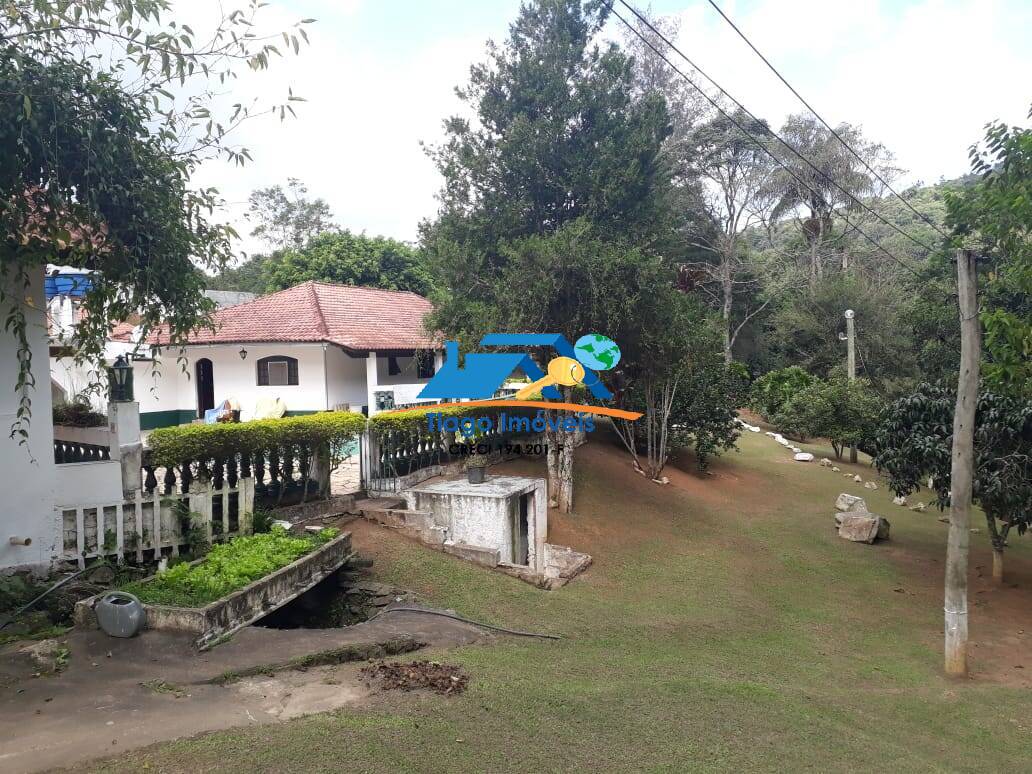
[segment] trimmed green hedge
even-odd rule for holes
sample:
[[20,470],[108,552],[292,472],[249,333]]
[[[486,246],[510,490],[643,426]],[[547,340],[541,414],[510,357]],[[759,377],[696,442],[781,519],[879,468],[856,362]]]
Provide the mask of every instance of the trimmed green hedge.
[[159,465],[170,466],[186,461],[228,457],[241,453],[250,454],[284,445],[304,445],[315,447],[326,443],[337,444],[353,439],[365,429],[366,419],[362,414],[346,412],[324,412],[315,414],[277,419],[256,420],[240,423],[220,423],[208,425],[191,425],[154,429],[148,439],[154,462]]
[[491,416],[500,410],[484,406],[460,407],[442,407],[431,405],[423,409],[402,411],[397,413],[387,412],[374,415],[368,422],[371,430],[380,434],[392,431],[412,431],[426,433],[427,423],[426,418],[428,414],[439,414],[446,417],[481,416]]

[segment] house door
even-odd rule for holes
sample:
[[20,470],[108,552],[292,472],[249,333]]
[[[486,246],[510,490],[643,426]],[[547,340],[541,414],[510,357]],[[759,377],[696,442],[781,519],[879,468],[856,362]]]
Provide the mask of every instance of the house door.
[[529,515],[531,494],[526,494],[519,497],[518,506],[513,513],[512,538],[512,563],[518,565],[529,565]]
[[203,419],[205,411],[212,409],[215,405],[214,398],[213,367],[210,359],[202,358],[197,361],[195,367],[198,418]]

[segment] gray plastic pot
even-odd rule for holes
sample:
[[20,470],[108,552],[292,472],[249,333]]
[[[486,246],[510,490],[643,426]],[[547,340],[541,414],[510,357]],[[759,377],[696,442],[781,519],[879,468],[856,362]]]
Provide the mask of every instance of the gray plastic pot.
[[142,603],[132,594],[121,591],[108,591],[95,603],[94,608],[99,626],[107,634],[114,637],[127,638],[133,637],[146,627],[146,611]]

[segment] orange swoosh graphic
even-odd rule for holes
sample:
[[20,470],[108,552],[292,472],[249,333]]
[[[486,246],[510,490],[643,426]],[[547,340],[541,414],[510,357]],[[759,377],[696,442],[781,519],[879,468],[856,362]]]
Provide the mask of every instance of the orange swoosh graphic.
[[639,412],[627,411],[613,408],[561,402],[514,400],[476,400],[472,401],[444,403],[397,409],[382,413],[386,414],[456,407],[492,406],[533,407],[556,410],[563,410],[581,413],[587,413],[606,416],[628,420],[637,420],[643,415]]

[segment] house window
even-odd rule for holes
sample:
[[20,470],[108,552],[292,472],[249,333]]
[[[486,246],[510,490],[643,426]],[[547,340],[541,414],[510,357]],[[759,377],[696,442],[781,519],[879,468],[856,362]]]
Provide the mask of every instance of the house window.
[[397,375],[401,373],[401,369],[396,356],[388,356],[388,375],[392,376]]
[[417,364],[417,379],[430,379],[435,375],[434,356],[434,352],[427,350],[418,351],[416,356]]
[[257,385],[262,386],[293,386],[298,385],[298,362],[295,358],[284,356],[270,356],[257,360]]

